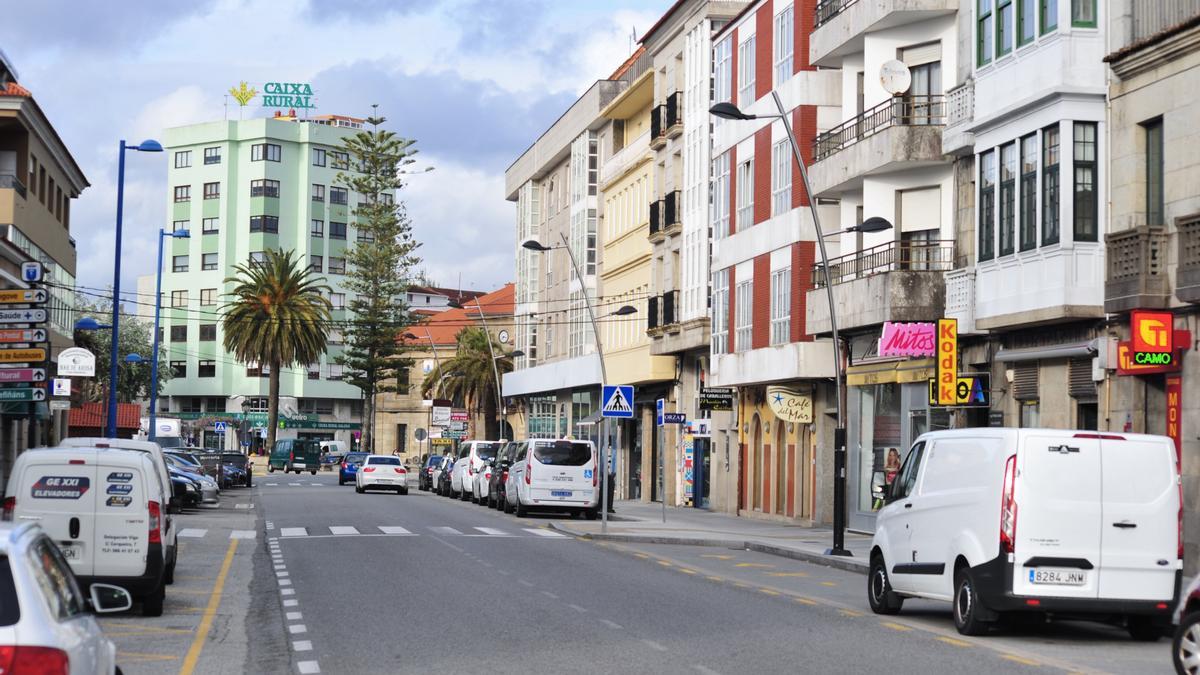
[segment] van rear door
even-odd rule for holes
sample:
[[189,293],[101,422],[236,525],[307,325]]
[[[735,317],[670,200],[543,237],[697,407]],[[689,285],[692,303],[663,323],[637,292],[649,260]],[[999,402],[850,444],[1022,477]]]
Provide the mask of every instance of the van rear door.
[[1099,597],[1107,599],[1169,600],[1174,597],[1176,571],[1181,565],[1178,555],[1179,486],[1174,445],[1168,438],[1112,435],[1101,439],[1103,482],[1103,517],[1101,531],[1101,562],[1099,574]]
[[[138,576],[145,573],[148,552],[149,524],[148,501],[158,499],[146,489],[146,481],[153,477],[145,475],[150,462],[101,462],[96,472],[95,509],[95,527],[92,535],[96,576]],[[114,450],[114,454],[126,454]]]
[[531,440],[531,455],[530,498],[535,502],[576,503],[589,506],[595,498],[596,459],[591,444],[584,441],[562,440]]
[[93,503],[97,490],[96,477],[95,451],[80,450],[76,458],[73,453],[47,452],[45,456],[31,456],[22,474],[21,487],[15,497],[16,502],[14,514],[16,522],[37,522],[58,545],[77,575],[91,576],[94,568],[94,549],[91,537],[94,525]]
[[1016,520],[1015,526],[1013,592],[1017,595],[1087,598],[1097,598],[1101,553],[1101,485],[1102,467],[1100,441],[1096,435],[1075,436],[1071,433],[1035,432],[1021,436],[1015,484]]

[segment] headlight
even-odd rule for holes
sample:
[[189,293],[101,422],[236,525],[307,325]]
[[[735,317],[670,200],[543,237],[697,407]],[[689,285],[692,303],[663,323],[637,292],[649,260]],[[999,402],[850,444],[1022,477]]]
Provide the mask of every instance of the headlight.
[[185,486],[186,490],[190,492],[196,492],[196,488],[193,484],[189,483],[188,482]]

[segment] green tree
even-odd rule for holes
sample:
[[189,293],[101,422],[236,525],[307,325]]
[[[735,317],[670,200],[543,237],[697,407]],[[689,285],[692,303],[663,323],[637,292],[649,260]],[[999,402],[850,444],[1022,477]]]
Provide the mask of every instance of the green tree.
[[[426,376],[422,386],[423,394],[428,398],[436,396],[464,401],[471,410],[482,415],[484,419],[484,437],[488,439],[499,439],[502,432],[497,422],[496,373],[492,367],[492,349],[501,354],[502,347],[493,342],[489,349],[489,335],[482,327],[467,327],[456,335],[456,355],[443,361]],[[496,359],[496,369],[501,376],[513,370],[512,360],[506,357]]]
[[412,270],[421,260],[414,254],[420,244],[413,239],[411,223],[395,193],[403,187],[415,154],[414,141],[379,128],[386,118],[372,116],[366,120],[371,128],[345,138],[342,145],[356,171],[339,173],[338,181],[361,196],[354,212],[358,234],[356,244],[346,252],[348,267],[345,285],[352,295],[348,305],[352,319],[347,329],[345,351],[335,360],[344,366],[344,380],[360,389],[364,396],[362,450],[374,451],[375,398],[377,394],[397,391],[396,381],[400,371],[410,366],[409,360],[402,358],[403,345],[397,338],[412,321],[404,297]]
[[[153,326],[127,313],[122,306],[118,350],[119,365],[117,383],[118,401],[131,402],[148,398],[151,391],[151,360],[153,352]],[[96,357],[96,377],[81,380],[80,397],[83,402],[103,402],[109,389],[112,336],[110,328],[92,331],[74,331],[74,345],[90,350]],[[76,294],[77,318],[91,317],[103,325],[112,319],[111,299],[92,297]],[[158,383],[159,392],[172,375],[164,343],[160,340]],[[145,360],[141,363],[125,363],[125,357],[135,353]]]
[[293,251],[267,250],[263,261],[238,264],[234,275],[224,280],[233,287],[223,308],[224,348],[243,363],[254,362],[269,369],[268,433],[267,448],[273,447],[278,423],[278,408],[281,368],[316,362],[325,350],[330,321],[329,289]]

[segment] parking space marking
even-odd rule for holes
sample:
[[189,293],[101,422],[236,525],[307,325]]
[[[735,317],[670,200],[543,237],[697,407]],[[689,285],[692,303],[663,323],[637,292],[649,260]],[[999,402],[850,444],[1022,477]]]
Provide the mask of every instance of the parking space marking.
[[280,588],[280,595],[295,595],[295,590],[291,588]]
[[193,641],[186,656],[179,675],[191,675],[195,668],[202,649],[210,631],[223,594],[223,589],[236,552],[239,540],[233,539],[230,543],[212,592]]
[[208,530],[203,528],[183,528],[178,532],[177,536],[183,538],[202,538],[207,534]]
[[283,607],[294,607],[298,606],[298,600],[294,599],[287,599],[283,601]]
[[312,645],[311,641],[307,640],[303,640],[299,641],[293,641],[293,651],[312,651]]
[[864,616],[864,613],[855,610],[844,608],[840,608],[839,611],[842,615],[853,618]]
[[292,624],[287,627],[290,634],[299,634],[306,633],[308,628],[303,624]]
[[254,508],[253,503],[240,503],[234,505],[234,509],[250,509]]
[[281,570],[283,571],[277,571],[276,574],[277,578],[282,578],[291,576],[290,575],[290,573],[285,570]]
[[277,580],[280,586],[290,586],[292,583],[291,579],[281,578]]
[[431,531],[437,534],[448,535],[452,535],[456,536],[461,535],[461,532],[452,527],[442,526],[429,527]]
[[315,674],[321,672],[317,661],[302,661],[297,663],[298,672],[305,675]]
[[307,529],[303,527],[292,527],[290,528],[281,528],[280,532],[283,537],[288,537],[307,536]]
[[701,554],[700,558],[708,558],[724,560],[729,560],[734,558],[736,556],[725,554]]
[[289,483],[289,485],[294,486],[301,486],[302,484],[303,483],[295,482],[291,482],[293,483]]
[[803,572],[765,572],[765,575],[771,577],[807,577],[809,573]]
[[743,568],[762,568],[768,569],[776,567],[775,565],[760,563],[754,563],[745,562],[741,563],[735,563],[734,567]]
[[302,620],[302,612],[287,612],[285,615],[286,620],[291,621],[297,621]]
[[380,531],[384,534],[395,535],[411,535],[412,533],[406,528],[398,526],[377,526]]
[[475,529],[485,534],[495,536],[509,536],[509,534],[503,530],[495,528],[483,527],[475,527]]
[[117,660],[123,663],[134,662],[161,662],[177,660],[179,657],[176,655],[121,651],[117,651]]
[[896,631],[903,632],[907,632],[913,630],[911,627],[901,624],[893,622],[885,621],[880,624],[885,627]]
[[350,526],[330,526],[328,528],[333,535],[353,535],[360,534],[357,528]]
[[960,640],[946,636],[937,636],[936,639],[947,644],[958,647],[969,647],[972,645],[970,643],[962,640]]
[[1007,660],[1024,665],[1033,666],[1039,666],[1040,662],[1011,654],[1003,654],[1001,657]]
[[256,530],[232,530],[229,539],[252,539],[256,538]]

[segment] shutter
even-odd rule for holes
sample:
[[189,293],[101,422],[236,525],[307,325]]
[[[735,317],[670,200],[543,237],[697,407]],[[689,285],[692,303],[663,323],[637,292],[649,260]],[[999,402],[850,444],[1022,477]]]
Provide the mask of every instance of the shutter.
[[913,190],[907,190],[900,193],[901,208],[900,219],[901,232],[911,232],[929,230],[940,230],[941,224],[941,210],[940,187],[929,188]]
[[1035,361],[1014,364],[1013,397],[1018,400],[1038,400],[1038,385],[1039,363]]
[[900,51],[900,60],[906,65],[910,67],[941,61],[941,42],[931,42],[926,44],[903,48]]
[[1072,358],[1069,363],[1069,395],[1075,398],[1087,401],[1094,401],[1097,397],[1096,386],[1092,377],[1092,358],[1085,357],[1083,358]]

